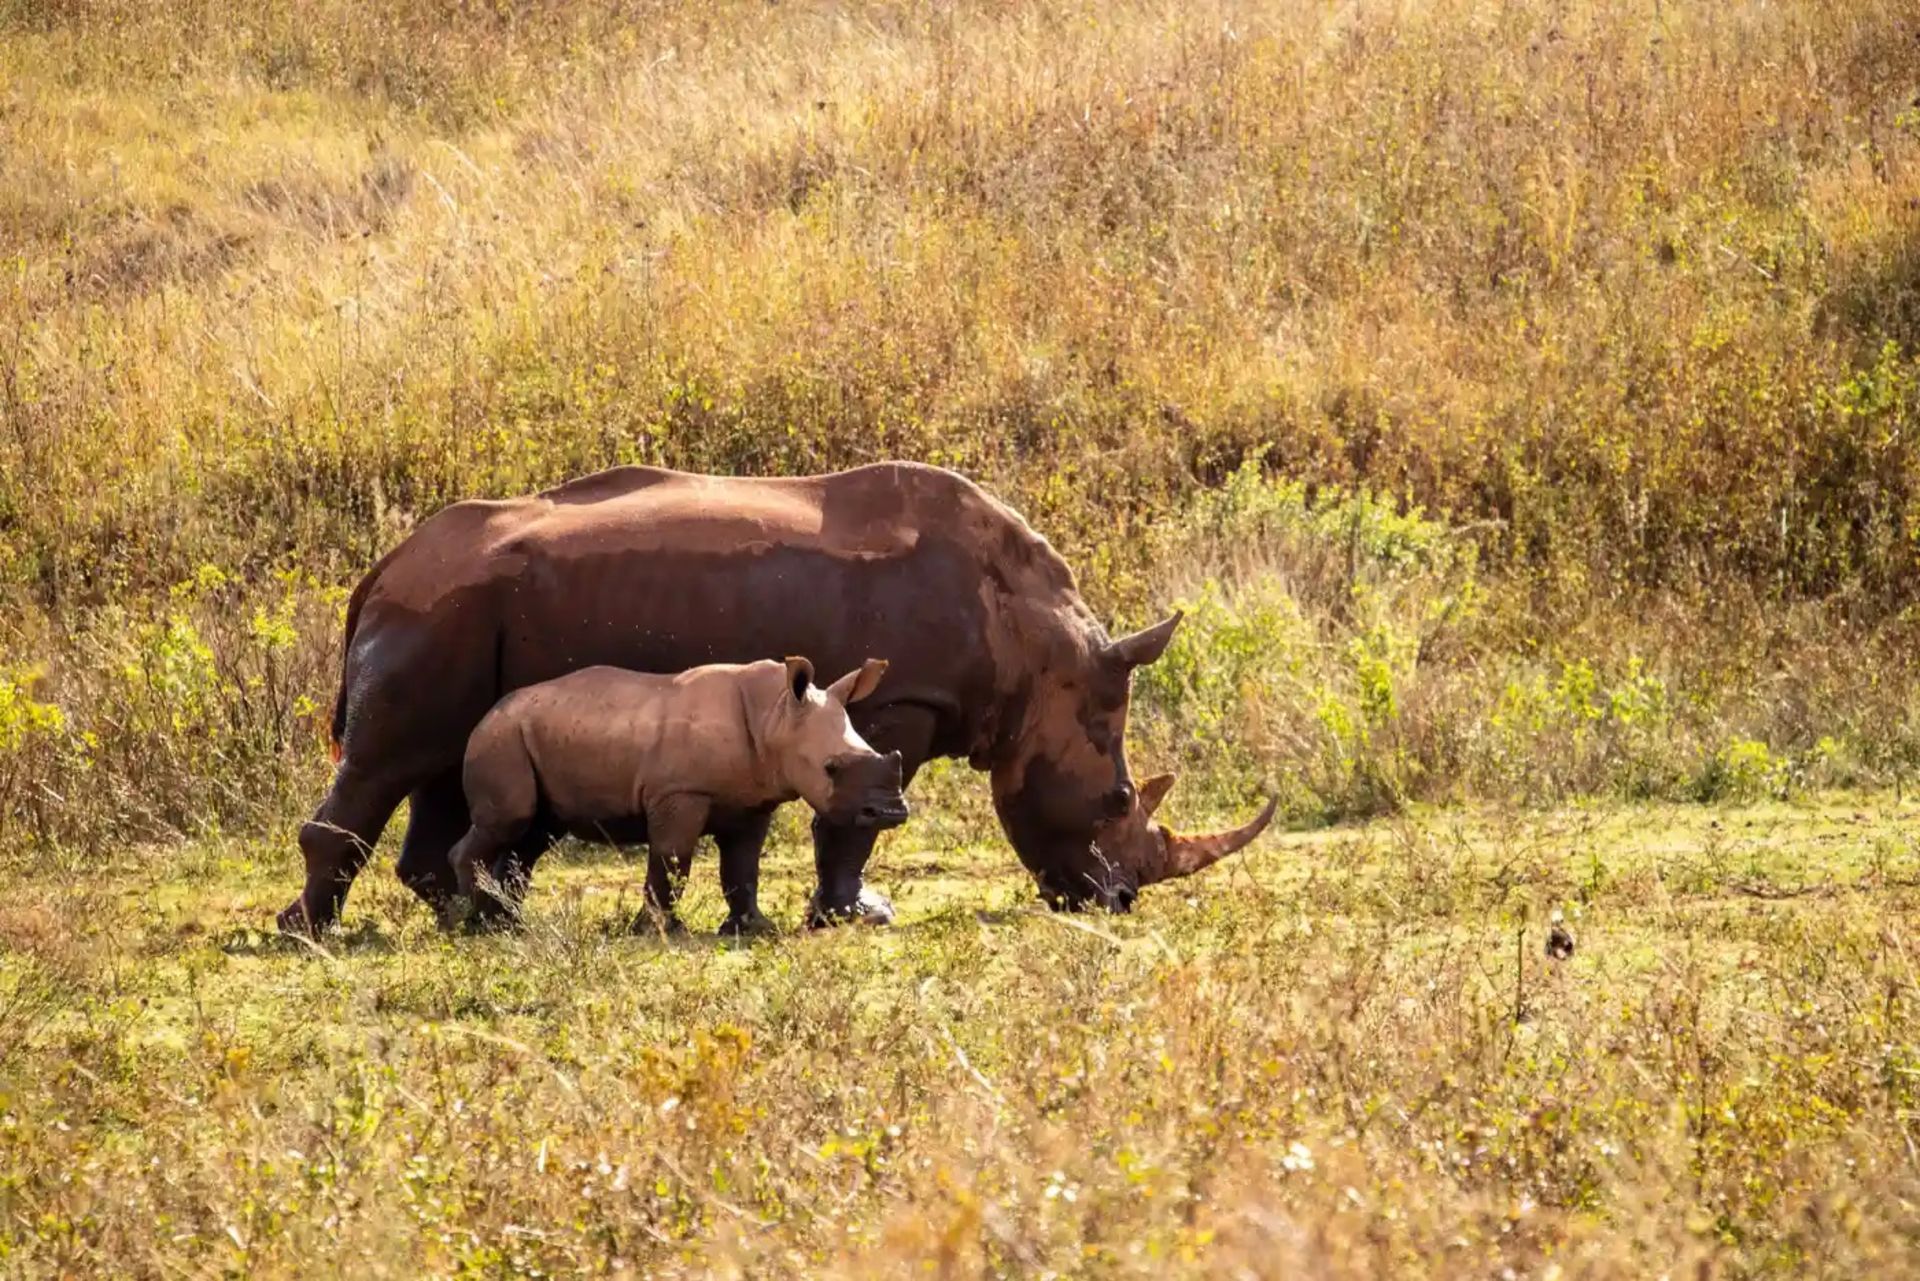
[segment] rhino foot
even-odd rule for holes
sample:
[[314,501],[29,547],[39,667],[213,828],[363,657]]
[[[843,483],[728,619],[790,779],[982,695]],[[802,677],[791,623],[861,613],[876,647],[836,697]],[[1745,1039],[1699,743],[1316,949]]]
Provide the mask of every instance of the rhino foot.
[[470,935],[502,935],[514,933],[520,924],[518,916],[504,912],[489,912],[477,909],[464,920],[463,931]]
[[778,933],[778,927],[767,917],[756,910],[748,914],[731,916],[719,927],[718,935],[723,938],[754,938],[771,936]]
[[469,925],[475,917],[475,906],[471,899],[457,895],[440,900],[434,907],[436,924],[443,933],[454,933]]
[[280,933],[315,940],[328,922],[314,922],[309,915],[303,899],[297,898],[276,916],[276,927]]
[[849,923],[855,923],[880,926],[889,925],[894,921],[894,909],[889,899],[878,891],[864,886],[852,904],[841,907],[826,907],[819,903],[817,894],[808,906],[808,928],[819,929]]
[[635,937],[664,936],[670,938],[684,937],[687,933],[686,927],[676,914],[662,914],[656,909],[648,907],[638,912],[630,922],[629,933]]
[[521,922],[518,904],[504,901],[489,893],[481,893],[476,899],[466,923],[468,930],[478,932],[509,932],[517,928]]
[[517,912],[484,894],[471,898],[455,895],[440,900],[434,909],[437,926],[443,933],[473,935],[511,932],[518,924]]

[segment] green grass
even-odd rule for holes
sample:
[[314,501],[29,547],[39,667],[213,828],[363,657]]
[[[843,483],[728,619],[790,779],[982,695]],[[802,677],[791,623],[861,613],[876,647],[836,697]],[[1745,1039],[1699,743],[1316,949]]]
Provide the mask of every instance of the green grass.
[[[1799,805],[1441,812],[1274,837],[1195,883],[1147,895],[1133,918],[1049,916],[1002,845],[913,826],[888,841],[876,869],[902,910],[897,928],[786,935],[751,946],[627,936],[642,868],[615,856],[566,851],[543,866],[524,930],[510,937],[446,938],[380,862],[355,893],[344,930],[314,949],[261,932],[298,879],[287,840],[219,839],[137,850],[82,867],[11,868],[0,932],[0,1268],[13,1275],[175,1275],[901,1274],[1270,1275],[1894,1275],[1920,1263],[1911,1134],[1920,1097],[1909,923],[1920,900],[1913,806],[1870,795]],[[767,869],[773,915],[795,923],[811,872],[790,823]],[[697,864],[688,919],[709,930],[721,916],[711,856]],[[1547,961],[1541,943],[1556,911],[1578,939],[1571,961]]]

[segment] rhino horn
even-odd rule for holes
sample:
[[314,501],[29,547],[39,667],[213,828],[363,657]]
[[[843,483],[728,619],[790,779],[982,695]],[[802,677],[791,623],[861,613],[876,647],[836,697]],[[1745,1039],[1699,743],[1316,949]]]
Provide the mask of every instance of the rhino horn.
[[1175,782],[1176,776],[1170,772],[1145,779],[1139,786],[1137,792],[1142,813],[1147,817],[1151,817],[1159,807]]
[[1159,658],[1167,647],[1184,614],[1177,610],[1168,617],[1150,627],[1115,640],[1106,646],[1105,652],[1108,657],[1128,668],[1150,664]]
[[1191,875],[1240,850],[1257,838],[1269,826],[1277,807],[1277,798],[1271,798],[1255,819],[1236,829],[1202,835],[1186,835],[1165,831],[1165,854],[1159,866],[1140,882],[1144,885]]

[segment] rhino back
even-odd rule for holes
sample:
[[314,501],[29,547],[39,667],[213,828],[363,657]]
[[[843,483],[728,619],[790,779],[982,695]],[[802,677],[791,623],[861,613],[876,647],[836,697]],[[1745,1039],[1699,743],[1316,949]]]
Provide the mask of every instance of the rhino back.
[[658,674],[804,653],[828,680],[874,655],[892,663],[878,693],[854,710],[862,729],[895,703],[917,704],[936,713],[935,754],[970,755],[993,732],[1019,664],[1033,660],[1035,629],[1075,634],[1094,625],[1062,560],[1021,518],[959,475],[916,464],[882,464],[824,476],[786,479],[714,478],[632,466],[593,474],[525,499],[454,504],[425,523],[379,566],[348,656],[347,722],[378,720],[381,751],[458,761],[467,734],[501,694],[598,664]]
[[[514,692],[502,701],[496,715],[511,723],[533,766],[543,805],[568,827],[643,815],[647,803],[664,795],[693,793],[744,805],[774,800],[760,780],[742,708],[741,690],[754,673],[744,668],[706,669],[671,678],[599,666]],[[477,745],[486,731],[485,725],[474,737]]]
[[514,570],[504,594],[505,678],[518,685],[596,662],[661,673],[713,662],[739,663],[803,653],[828,680],[876,655],[893,664],[877,695],[860,707],[864,718],[901,701],[939,711],[943,752],[971,751],[981,710],[996,696],[995,653],[989,642],[991,598],[1009,588],[983,540],[1001,538],[985,495],[960,478],[929,468],[880,467],[816,478],[764,481],[646,474],[642,484],[626,490],[606,478],[588,478],[592,502],[563,502],[500,540],[490,554]]

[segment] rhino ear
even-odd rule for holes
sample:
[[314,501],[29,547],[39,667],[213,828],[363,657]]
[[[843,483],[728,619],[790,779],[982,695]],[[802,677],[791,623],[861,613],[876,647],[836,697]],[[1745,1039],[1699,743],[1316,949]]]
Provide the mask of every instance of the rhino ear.
[[806,657],[788,657],[785,661],[787,687],[795,701],[804,701],[814,681],[814,669],[812,663]]
[[856,703],[869,696],[878,685],[888,667],[887,660],[868,658],[858,670],[849,673],[833,683],[827,690],[829,696],[837,698],[845,705]]
[[1111,642],[1104,651],[1108,658],[1130,669],[1155,662],[1164,653],[1183,617],[1183,612],[1178,610],[1159,623]]

